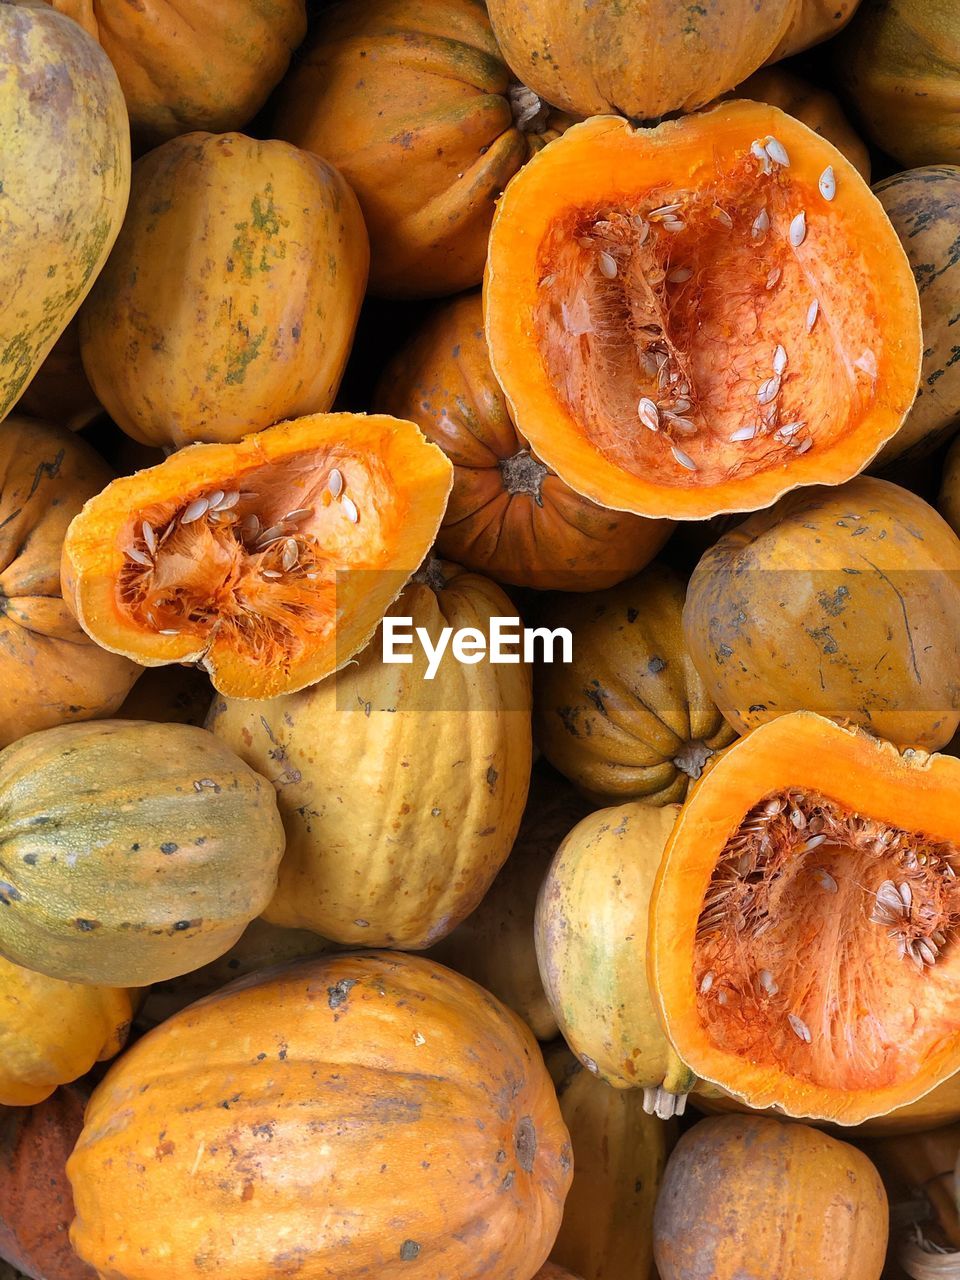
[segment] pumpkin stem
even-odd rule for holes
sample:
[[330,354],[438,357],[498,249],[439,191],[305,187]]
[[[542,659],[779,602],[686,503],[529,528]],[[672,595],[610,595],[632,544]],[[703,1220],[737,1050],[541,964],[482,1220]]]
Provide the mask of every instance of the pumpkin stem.
[[643,1109],[646,1114],[654,1115],[663,1120],[671,1119],[675,1116],[682,1116],[685,1111],[688,1093],[675,1094],[661,1085],[643,1088]]
[[910,1237],[901,1244],[898,1250],[898,1260],[905,1273],[913,1280],[960,1280],[960,1252],[951,1251],[925,1237],[918,1226],[915,1226]]
[[700,779],[704,766],[714,753],[712,749],[703,740],[692,740],[684,744],[673,760],[674,765],[693,780]]
[[411,577],[410,582],[425,585],[436,593],[442,591],[446,585],[447,579],[443,569],[442,561],[437,557],[431,554],[424,561],[419,568]]
[[519,82],[512,82],[508,88],[507,96],[512,111],[515,127],[525,134],[541,134],[547,131],[547,121],[551,110],[550,105],[541,99],[533,90]]
[[509,495],[528,494],[534,498],[538,506],[542,506],[542,483],[550,471],[527,450],[523,449],[509,458],[499,460],[499,467],[504,488]]

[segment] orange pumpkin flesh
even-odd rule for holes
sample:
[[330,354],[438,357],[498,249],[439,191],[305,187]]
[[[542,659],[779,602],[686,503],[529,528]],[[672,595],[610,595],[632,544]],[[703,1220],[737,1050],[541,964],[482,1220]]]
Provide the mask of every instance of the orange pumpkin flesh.
[[648,955],[650,979],[669,1040],[692,1071],[756,1107],[776,1106],[786,1113],[850,1126],[923,1096],[960,1067],[960,952],[953,941],[960,918],[960,809],[960,765],[954,758],[907,751],[901,756],[891,745],[804,711],[762,725],[729,748],[695,785],[667,845],[652,898]]
[[[899,426],[916,392],[921,356],[919,301],[906,256],[882,209],[854,167],[826,140],[774,107],[738,100],[648,131],[615,117],[597,117],[573,127],[530,161],[504,192],[492,229],[485,287],[486,329],[491,361],[518,429],[539,457],[572,488],[602,505],[643,515],[690,519],[763,507],[798,484],[840,483],[860,471]],[[826,200],[818,186],[826,169],[833,169],[836,197]]]
[[[414,424],[382,416],[331,414],[302,418],[251,436],[234,445],[194,445],[135,475],[120,478],[88,503],[70,526],[64,546],[63,583],[83,628],[102,646],[151,667],[180,661],[202,664],[217,690],[231,697],[265,697],[301,689],[340,668],[369,638],[387,607],[422,560],[436,534],[451,484],[451,466],[440,450],[424,441]],[[197,512],[211,498],[215,506]]]

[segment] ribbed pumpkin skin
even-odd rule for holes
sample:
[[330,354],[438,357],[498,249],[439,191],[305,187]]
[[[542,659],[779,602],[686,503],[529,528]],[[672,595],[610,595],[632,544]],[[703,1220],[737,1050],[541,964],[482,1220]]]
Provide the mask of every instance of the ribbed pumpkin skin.
[[4,850],[3,910],[0,914],[0,953],[17,963],[62,980],[117,986],[140,986],[197,968],[227,950],[270,899],[283,846],[283,829],[269,784],[205,731],[192,726],[131,721],[104,721],[55,728],[23,738],[0,754],[0,836]]
[[429,951],[430,957],[473,979],[523,1018],[540,1041],[549,1040],[558,1035],[558,1025],[542,985],[535,948],[534,919],[537,895],[558,846],[571,827],[587,814],[591,807],[558,775],[542,762],[534,768],[528,800],[517,837],[508,858],[478,907],[449,935]]
[[868,135],[876,144],[906,166],[960,163],[960,118],[958,114],[957,80],[960,70],[956,5],[950,0],[864,0],[846,34],[835,46],[834,70],[856,108]]
[[0,421],[6,416],[78,308],[108,256],[123,219],[130,185],[129,127],[119,83],[106,55],[72,22],[39,4],[0,4],[0,63],[7,71],[0,83],[0,135],[3,139],[4,252],[0,275]]
[[61,596],[60,571],[61,550],[68,525],[87,500],[104,488],[113,477],[108,467],[90,447],[67,430],[15,416],[7,419],[0,431],[0,673],[0,748],[31,732],[66,722],[110,714],[119,706],[141,671],[128,659],[102,650],[88,638]]
[[78,1254],[105,1275],[132,1280],[188,1280],[214,1273],[225,1280],[295,1273],[305,1280],[447,1280],[528,1280],[545,1259],[556,1233],[572,1172],[568,1136],[536,1042],[521,1021],[473,983],[419,957],[363,953],[303,963],[265,978],[247,980],[184,1011],[143,1038],[94,1091],[80,1140],[68,1166],[78,1214],[70,1235]]
[[537,741],[549,761],[598,804],[637,798],[656,805],[682,802],[689,785],[715,751],[729,744],[737,734],[724,720],[689,655],[682,631],[685,585],[677,573],[666,567],[655,563],[626,584],[577,599],[555,596],[538,614],[537,625],[569,627],[573,634],[573,663],[539,664],[535,676],[534,711]]
[[126,1040],[133,1014],[132,996],[128,990],[63,982],[0,958],[0,1107],[33,1105],[50,1096],[59,1085],[75,1081],[98,1061],[109,1059],[119,1052]]
[[220,133],[243,126],[254,116],[287,68],[292,53],[306,33],[305,0],[191,0],[187,7],[171,0],[47,0],[83,26],[101,43],[117,70],[137,140],[151,145],[198,128]]
[[381,378],[374,402],[384,411],[416,422],[428,439],[440,446],[454,465],[454,486],[437,542],[440,555],[506,583],[547,590],[590,591],[611,586],[643,568],[668,539],[674,524],[607,510],[574,492],[530,453],[511,420],[504,396],[490,366],[484,334],[481,295],[477,291],[439,307],[410,343],[393,359]]
[[960,235],[960,166],[940,165],[909,170],[882,181],[875,190],[907,252],[919,290],[924,346],[921,380],[916,400],[899,431],[880,453],[874,466],[882,467],[898,458],[924,458],[956,432],[960,415],[960,365],[956,361],[956,331],[954,323],[960,303],[960,265],[955,248]]
[[[275,783],[288,839],[276,893],[264,915],[273,923],[312,930],[341,943],[425,949],[445,936],[478,904],[512,848],[522,816],[531,771],[530,684],[525,665],[459,664],[448,651],[433,681],[426,681],[423,651],[415,647],[411,666],[385,664],[380,633],[343,671],[300,692],[266,701],[218,699],[211,710],[209,728],[245,760]],[[488,628],[491,616],[514,616],[514,608],[495,584],[451,566],[436,566],[408,586],[387,614],[413,618],[413,626],[425,628],[436,645],[442,626]]]
[[512,78],[494,39],[482,0],[346,0],[323,13],[304,51],[278,96],[274,126],[275,134],[324,157],[339,168],[358,196],[372,243],[371,291],[384,296],[426,297],[450,294],[480,284],[495,201],[513,174],[556,131],[529,135],[516,126],[507,93]]
[[612,1089],[589,1073],[561,1042],[547,1051],[546,1060],[557,1089],[561,1112],[570,1134],[574,1160],[574,1178],[564,1208],[563,1222],[551,1255],[554,1260],[572,1269],[585,1280],[652,1280],[652,1226],[654,1207],[668,1153],[676,1140],[675,1123],[645,1113],[641,1092]]
[[77,1258],[69,1243],[68,1230],[73,1217],[73,1201],[65,1170],[66,1161],[81,1131],[87,1094],[77,1087],[59,1089],[47,1101],[31,1108],[4,1108],[0,1113],[0,1257],[34,1280],[95,1280],[95,1273]]
[[118,425],[141,442],[176,448],[198,441],[231,442],[282,420],[325,411],[332,405],[349,351],[366,281],[369,247],[359,207],[343,179],[326,161],[278,141],[257,141],[241,134],[193,133],[164,144],[134,165],[130,207],[114,252],[81,314],[81,348],[85,370],[97,395]]

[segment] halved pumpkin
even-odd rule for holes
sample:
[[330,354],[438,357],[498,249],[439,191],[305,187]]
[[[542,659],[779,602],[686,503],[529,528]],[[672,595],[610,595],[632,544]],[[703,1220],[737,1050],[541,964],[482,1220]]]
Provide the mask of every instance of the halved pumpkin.
[[452,481],[452,467],[439,448],[426,442],[414,424],[384,416],[333,414],[298,418],[232,444],[194,444],[156,466],[118,479],[88,503],[67,529],[62,570],[65,598],[72,600],[81,625],[97,643],[147,666],[190,661],[204,666],[217,690],[231,697],[267,697],[304,688],[341,667],[371,636],[386,609],[421,562],[436,535]]
[[756,1107],[777,1106],[786,1114],[852,1125],[916,1100],[960,1069],[960,805],[960,761],[909,749],[901,755],[892,745],[809,712],[795,712],[763,725],[727,749],[694,787],[667,843],[651,903],[648,959],[650,982],[667,1035],[690,1069]]
[[607,507],[649,516],[691,519],[764,507],[798,484],[841,483],[859,472],[898,428],[916,393],[921,359],[920,302],[906,255],[884,211],[854,167],[827,140],[773,106],[739,100],[646,130],[617,117],[597,117],[571,128],[532,159],[507,187],[492,228],[485,286],[486,330],[491,362],[519,431],[539,458],[576,491]]

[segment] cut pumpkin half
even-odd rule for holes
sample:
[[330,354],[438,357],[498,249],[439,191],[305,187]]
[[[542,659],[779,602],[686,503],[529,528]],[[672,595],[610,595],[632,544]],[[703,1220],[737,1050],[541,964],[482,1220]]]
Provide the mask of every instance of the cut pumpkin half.
[[199,444],[185,448],[154,467],[118,479],[87,504],[68,528],[62,560],[63,589],[85,631],[100,645],[147,666],[194,662],[207,670],[216,689],[229,697],[264,698],[304,688],[337,670],[370,638],[387,608],[425,556],[436,535],[452,483],[452,466],[439,448],[427,442],[413,423],[385,416],[330,414],[304,417],[271,428],[235,444]]
[[831,143],[776,107],[736,100],[648,130],[607,115],[575,125],[531,160],[506,188],[492,228],[485,284],[485,323],[491,362],[519,430],[539,457],[574,490],[604,506],[645,516],[693,520],[765,507],[796,485],[841,483],[859,472],[898,429],[917,390],[922,346],[918,294],[907,258],[886,214],[858,172]]
[[722,754],[695,785],[668,841],[651,902],[648,967],[664,1028],[677,1053],[699,1076],[759,1108],[772,1106],[789,1115],[853,1125],[918,1100],[960,1068],[960,760],[896,748],[864,733],[801,710],[756,728]]

